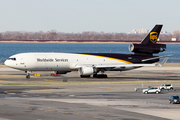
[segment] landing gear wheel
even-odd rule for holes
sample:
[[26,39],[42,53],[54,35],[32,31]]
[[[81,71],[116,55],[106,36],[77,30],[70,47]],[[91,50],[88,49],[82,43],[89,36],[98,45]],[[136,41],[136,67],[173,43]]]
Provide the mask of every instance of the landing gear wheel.
[[96,78],[99,76],[97,74],[93,74],[93,77]]
[[105,74],[102,74],[98,75],[98,78],[107,78],[107,75]]
[[81,78],[90,78],[90,75],[80,75]]
[[93,77],[96,78],[107,78],[107,75],[105,74],[94,74]]
[[26,79],[30,79],[30,75],[26,75]]

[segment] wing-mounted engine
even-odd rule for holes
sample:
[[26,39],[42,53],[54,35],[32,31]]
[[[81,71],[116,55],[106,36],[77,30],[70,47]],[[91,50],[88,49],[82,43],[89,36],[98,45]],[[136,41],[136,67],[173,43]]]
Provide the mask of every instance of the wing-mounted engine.
[[95,73],[96,70],[92,67],[82,67],[78,69],[78,73],[83,76],[93,75],[91,74]]
[[164,44],[135,44],[133,43],[129,45],[129,49],[130,51],[135,53],[136,55],[136,53],[143,54],[151,54],[149,55],[155,54],[159,54],[157,53],[165,51],[166,47],[166,45]]

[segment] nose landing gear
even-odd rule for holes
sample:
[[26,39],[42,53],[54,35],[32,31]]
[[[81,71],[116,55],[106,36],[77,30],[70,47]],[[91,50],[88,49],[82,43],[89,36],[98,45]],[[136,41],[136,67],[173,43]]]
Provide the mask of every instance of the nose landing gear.
[[30,75],[28,73],[26,76],[26,79],[30,79]]
[[32,72],[30,71],[25,71],[26,75],[26,79],[30,79],[30,74],[28,74]]

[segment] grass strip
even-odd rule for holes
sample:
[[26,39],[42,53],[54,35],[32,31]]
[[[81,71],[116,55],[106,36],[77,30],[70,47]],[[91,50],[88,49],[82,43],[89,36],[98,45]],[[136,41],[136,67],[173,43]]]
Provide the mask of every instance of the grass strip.
[[24,77],[24,75],[0,75],[0,78],[13,78]]
[[27,85],[72,85],[87,84],[128,84],[143,83],[164,83],[162,84],[171,83],[180,83],[180,80],[175,81],[167,80],[157,81],[153,80],[155,81],[114,81],[110,82],[112,81],[105,82],[101,81],[103,82],[25,82],[21,83],[23,82],[11,83],[13,82],[9,83],[0,83],[0,85],[22,85],[20,86],[24,85],[22,86]]

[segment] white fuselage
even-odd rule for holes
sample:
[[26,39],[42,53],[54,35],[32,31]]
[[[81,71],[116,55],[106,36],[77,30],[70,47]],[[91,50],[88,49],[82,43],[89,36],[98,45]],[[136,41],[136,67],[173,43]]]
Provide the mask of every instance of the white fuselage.
[[[26,71],[70,71],[79,70],[75,67],[78,65],[84,65],[88,66],[88,65],[92,66],[102,64],[106,65],[111,64],[133,64],[130,62],[118,59],[106,57],[95,55],[86,54],[70,53],[20,53],[22,54],[17,54],[12,56],[8,59],[5,61],[5,65],[6,65],[12,68],[21,70]],[[135,67],[129,66],[131,67],[122,68],[125,70],[129,69],[133,69]],[[121,68],[116,68],[113,70],[121,70]]]

